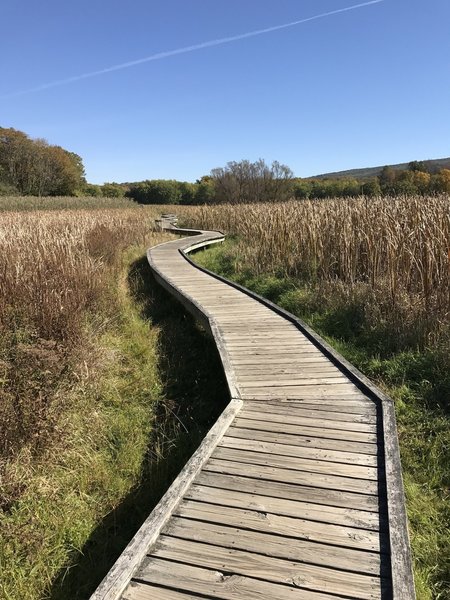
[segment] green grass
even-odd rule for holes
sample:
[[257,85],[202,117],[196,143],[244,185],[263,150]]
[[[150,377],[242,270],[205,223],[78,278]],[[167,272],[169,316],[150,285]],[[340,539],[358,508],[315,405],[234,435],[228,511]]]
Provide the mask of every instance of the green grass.
[[[139,320],[138,315],[126,294],[120,293],[117,309],[117,321],[113,326],[107,325],[87,358],[85,374],[80,376],[82,381],[68,391],[57,427],[61,434],[39,460],[20,455],[14,462],[15,468],[23,471],[26,488],[8,512],[0,513],[2,534],[1,555],[2,580],[0,596],[6,600],[31,599],[47,597],[46,591],[55,575],[67,564],[71,564],[102,518],[121,501],[138,482],[152,429],[151,425],[155,409],[162,396],[156,358],[158,332]],[[89,363],[96,371],[89,373]]]
[[13,481],[23,481],[23,489],[17,490],[14,501],[0,511],[0,598],[7,600],[84,600],[88,598],[189,457],[223,408],[227,400],[226,388],[217,354],[211,341],[177,305],[161,291],[151,276],[142,249],[134,248],[124,254],[119,280],[110,282],[110,300],[115,308],[108,310],[108,318],[97,313],[85,326],[91,348],[84,361],[84,369],[75,374],[78,382],[63,392],[64,409],[58,413],[57,437],[39,458],[23,452],[8,467],[14,471]]
[[254,275],[248,270],[237,252],[235,243],[231,240],[222,245],[195,254],[195,260],[207,268],[241,284],[274,302],[307,322],[345,357],[387,392],[395,402],[414,564],[417,600],[450,599],[450,370],[448,349],[445,344],[419,350],[405,345],[399,347],[398,339],[391,339],[383,323],[375,323],[368,319],[363,297],[338,287],[316,286],[276,274]]

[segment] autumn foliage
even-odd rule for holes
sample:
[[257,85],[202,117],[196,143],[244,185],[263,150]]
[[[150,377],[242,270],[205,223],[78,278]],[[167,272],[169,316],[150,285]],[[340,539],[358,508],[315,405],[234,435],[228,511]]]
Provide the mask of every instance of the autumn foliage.
[[19,192],[20,194],[37,196],[56,195],[68,196],[73,195],[85,185],[84,168],[80,156],[59,146],[51,145],[43,139],[32,139],[26,134],[12,128],[0,128],[0,191],[11,193]]

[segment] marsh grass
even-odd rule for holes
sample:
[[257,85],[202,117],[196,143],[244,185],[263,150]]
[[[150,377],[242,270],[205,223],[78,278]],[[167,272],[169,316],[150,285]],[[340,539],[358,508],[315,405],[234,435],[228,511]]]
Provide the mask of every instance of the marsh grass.
[[[105,398],[127,399],[127,407],[120,411],[117,440],[129,439],[134,449],[132,454],[140,458],[139,471],[133,475],[134,484],[113,508],[97,525],[66,567],[61,570],[52,588],[50,596],[53,600],[87,600],[203,438],[228,401],[227,390],[217,353],[213,343],[180,307],[154,280],[142,251],[128,253],[128,271],[124,289],[124,311],[121,317],[122,325],[106,346],[119,352],[126,359],[119,372],[105,378]],[[151,385],[158,381],[156,397],[148,411],[141,411],[156,394]],[[109,474],[111,478],[120,476],[116,458]],[[118,455],[125,463],[131,457],[120,448]],[[136,418],[130,420],[136,400],[139,411]]]
[[145,219],[138,210],[121,211],[5,213],[1,216],[0,245],[0,368],[2,375],[0,414],[2,433],[0,444],[0,456],[2,460],[8,459],[25,445],[31,453],[40,452],[55,425],[59,409],[64,405],[62,400],[83,364],[89,364],[90,341],[116,316],[117,303],[111,283],[119,274],[121,250],[134,243],[157,242],[168,237],[151,231],[151,214]]
[[340,286],[349,298],[354,294],[364,294],[368,300],[372,295],[371,307],[375,310],[373,320],[377,326],[384,322],[400,347],[405,344],[415,344],[422,347],[448,333],[450,302],[450,203],[447,195],[431,197],[362,198],[247,205],[222,205],[211,207],[183,207],[180,211],[185,221],[194,226],[206,229],[219,229],[239,237],[234,258],[238,272],[244,268],[256,275],[260,274],[294,278],[311,285],[327,284]]
[[111,209],[116,208],[120,209],[133,208],[141,208],[133,200],[125,198],[92,197],[88,196],[73,197],[57,196],[4,196],[0,195],[0,212],[10,211],[15,212],[43,210],[76,210],[85,209],[89,210],[98,209]]

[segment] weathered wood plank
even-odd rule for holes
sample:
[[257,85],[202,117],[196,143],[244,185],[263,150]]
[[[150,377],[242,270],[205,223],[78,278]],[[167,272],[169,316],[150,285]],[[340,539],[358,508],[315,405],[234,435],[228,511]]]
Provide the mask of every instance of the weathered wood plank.
[[[333,450],[327,450],[305,446],[282,444],[251,439],[237,438],[225,435],[218,446],[220,448],[233,448],[239,450],[246,450],[267,453],[274,456],[278,455],[292,457],[302,459],[308,459],[320,461],[326,461],[334,463],[340,463],[354,465],[360,465],[373,468],[378,466],[377,456],[366,454],[360,454],[352,452],[345,452]],[[334,465],[330,465],[330,470],[334,472]]]
[[227,436],[232,437],[272,442],[282,444],[303,446],[313,448],[317,448],[362,454],[377,455],[377,444],[357,442],[314,437],[306,435],[295,435],[279,432],[272,432],[264,430],[243,428],[243,427],[230,426],[227,432]]
[[199,447],[169,488],[159,503],[152,512],[135,535],[94,593],[90,600],[107,600],[118,597],[123,591],[130,580],[132,574],[139,564],[150,546],[155,542],[160,532],[170,517],[176,505],[182,497],[202,467],[209,457],[241,407],[242,403],[238,400],[232,400],[208,433]]
[[196,521],[173,516],[164,533],[174,537],[212,544],[228,548],[233,548],[290,560],[372,575],[381,576],[381,554],[374,552],[337,546],[254,531],[204,522]]
[[122,596],[122,600],[199,600],[199,596],[177,591],[169,588],[152,585],[147,583],[135,582],[132,581]]
[[346,573],[344,578],[342,571],[275,558],[240,550],[231,549],[169,537],[162,537],[155,551],[154,556],[194,565],[256,578],[260,580],[273,582],[304,589],[344,595],[352,598],[372,600],[381,598],[381,579],[377,577],[352,573]]
[[237,377],[239,383],[243,389],[251,391],[252,388],[279,387],[313,385],[335,385],[341,383],[347,383],[346,378],[340,374],[334,374],[330,376],[315,376],[309,375],[283,376],[281,375],[275,378],[271,373],[266,376],[258,375],[257,376],[253,375],[250,377],[241,375]]
[[321,488],[355,492],[370,495],[378,495],[378,483],[372,481],[332,475],[332,474],[327,475],[310,472],[297,471],[263,465],[254,465],[234,461],[214,459],[209,459],[205,465],[204,470],[218,473],[245,476],[272,481],[284,482],[287,481],[302,485],[309,485]]
[[339,429],[349,432],[363,432],[376,434],[377,430],[376,423],[369,423],[354,421],[347,417],[346,421],[333,418],[322,418],[315,416],[298,415],[293,408],[291,414],[281,414],[263,411],[248,410],[240,410],[240,418],[263,421],[268,421],[274,423],[288,423],[295,425],[329,429]]
[[330,420],[336,423],[341,421],[351,423],[358,423],[377,424],[377,419],[376,414],[369,414],[365,411],[363,414],[347,412],[341,410],[337,411],[334,405],[334,412],[322,406],[322,410],[318,407],[310,408],[303,406],[288,405],[281,403],[273,403],[269,404],[264,402],[259,403],[255,401],[245,403],[245,410],[241,411],[242,414],[259,413],[263,412],[268,415],[279,415],[300,417],[305,418]]
[[285,482],[268,481],[244,476],[238,476],[205,471],[200,471],[194,483],[214,488],[232,490],[237,490],[247,493],[298,501],[308,502],[325,505],[373,512],[377,513],[379,508],[377,496],[375,496],[324,488],[315,487],[308,485],[301,485]]
[[[220,489],[197,484],[193,484],[187,492],[184,498],[217,505],[234,507],[287,516],[328,523],[378,531],[380,527],[380,520],[378,513],[355,509],[332,506],[299,500],[293,500],[254,493],[249,493],[236,489]],[[266,487],[264,492],[268,494],[271,490]]]
[[203,595],[207,598],[218,598],[224,600],[262,600],[262,598],[273,598],[279,600],[335,600],[335,596],[303,590],[296,588],[255,579],[207,569],[179,563],[175,563],[157,558],[147,558],[138,572],[139,580],[149,582]]
[[322,460],[281,455],[242,448],[230,448],[218,446],[211,457],[215,459],[229,460],[251,464],[265,466],[269,466],[309,472],[328,474],[331,473],[335,475],[350,477],[361,479],[368,479],[375,481],[379,479],[377,469],[373,467],[363,466],[349,463],[331,462]]
[[[292,368],[301,368],[307,366],[328,367],[330,363],[326,359],[324,356],[319,353],[317,354],[306,354],[293,356],[291,355],[282,357],[278,353],[275,357],[271,355],[266,357],[263,363],[272,368],[288,366]],[[243,369],[252,367],[261,366],[262,363],[255,358],[255,356],[239,353],[235,353],[233,361],[236,365]]]
[[236,368],[236,372],[240,380],[250,379],[255,376],[265,379],[272,377],[278,377],[282,375],[297,375],[301,377],[310,376],[315,377],[339,375],[343,376],[341,372],[331,366],[322,364],[304,364],[300,366],[285,365],[284,369],[282,365],[244,365]]
[[294,424],[273,420],[260,420],[238,416],[232,424],[236,427],[240,427],[248,429],[254,429],[274,432],[287,433],[295,435],[312,436],[320,438],[327,438],[336,440],[353,441],[376,444],[377,442],[377,437],[376,433],[369,433],[351,430],[333,429],[310,425],[306,422],[303,424],[292,423]]
[[244,383],[240,386],[250,393],[269,396],[286,397],[294,398],[298,396],[303,397],[307,395],[313,397],[321,397],[326,396],[331,398],[335,397],[338,398],[343,396],[350,397],[363,398],[361,392],[352,384],[345,381],[340,382],[334,382],[331,386],[319,384],[311,385],[291,385],[293,386],[274,385],[269,387],[259,386],[248,388]]
[[326,400],[318,399],[294,399],[284,398],[258,399],[248,397],[245,403],[246,409],[254,405],[259,407],[262,403],[269,408],[276,406],[280,406],[298,408],[307,408],[319,411],[340,412],[344,413],[376,415],[377,409],[374,403],[360,399],[347,399],[343,398]]

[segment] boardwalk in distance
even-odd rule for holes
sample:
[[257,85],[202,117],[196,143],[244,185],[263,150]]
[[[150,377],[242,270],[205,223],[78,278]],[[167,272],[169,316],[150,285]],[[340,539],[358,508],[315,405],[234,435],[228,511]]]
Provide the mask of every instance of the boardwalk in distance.
[[190,263],[183,253],[224,239],[219,232],[190,232],[198,235],[165,243],[149,250],[148,259],[156,277],[210,332],[218,346],[230,392],[231,402],[182,472],[126,549],[91,599],[180,600],[211,598],[227,600],[286,599],[332,600],[337,598],[413,600],[414,594],[398,449],[392,403],[308,329],[293,318],[224,281],[210,275]]

